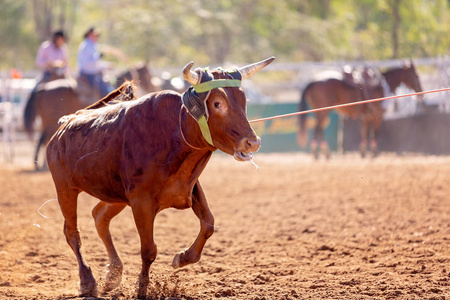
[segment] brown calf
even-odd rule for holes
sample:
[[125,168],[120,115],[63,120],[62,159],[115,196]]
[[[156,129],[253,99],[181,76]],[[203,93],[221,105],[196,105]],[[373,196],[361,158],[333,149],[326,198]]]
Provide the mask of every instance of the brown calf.
[[106,247],[110,261],[104,290],[111,290],[120,284],[122,273],[122,264],[113,245],[109,229],[110,221],[129,204],[131,208],[141,241],[142,268],[139,279],[138,297],[145,297],[149,281],[149,269],[158,252],[153,238],[154,219],[157,213],[169,207],[183,209],[191,207],[200,220],[200,231],[194,243],[187,249],[176,254],[172,264],[176,268],[197,262],[207,239],[214,233],[214,220],[198,179],[214,151],[219,149],[241,161],[251,160],[251,152],[259,150],[260,139],[249,125],[246,115],[246,98],[240,86],[240,80],[247,78],[272,62],[274,57],[230,72],[220,70],[209,71],[198,69],[191,71],[192,61],[183,70],[184,77],[193,86],[182,95],[171,91],[153,93],[138,99],[107,105],[101,100],[89,108],[60,119],[62,124],[49,143],[47,150],[48,164],[53,177],[61,210],[65,219],[64,232],[68,243],[76,254],[79,267],[81,294],[88,296],[97,296],[97,284],[89,266],[82,257],[80,236],[77,227],[77,196],[83,191],[101,200],[93,210],[97,230]]

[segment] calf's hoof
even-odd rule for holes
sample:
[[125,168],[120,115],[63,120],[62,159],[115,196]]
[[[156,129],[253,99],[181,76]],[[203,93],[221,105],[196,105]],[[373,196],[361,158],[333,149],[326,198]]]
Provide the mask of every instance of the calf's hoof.
[[186,254],[188,250],[189,249],[184,249],[176,254],[174,258],[172,263],[172,267],[176,269],[179,268],[180,268],[190,263],[188,262],[186,262]]
[[80,296],[83,297],[92,297],[97,298],[98,296],[98,291],[97,284],[94,280],[93,282],[86,283],[84,284],[80,284]]
[[178,253],[177,253],[174,258],[172,263],[172,267],[175,269],[181,268],[181,255],[186,251],[182,251]]
[[145,299],[147,298],[146,293],[147,292],[138,291],[137,298],[138,299]]
[[107,267],[107,272],[106,276],[105,285],[103,289],[104,292],[108,292],[116,288],[120,285],[122,278],[123,265],[112,265],[108,264]]
[[147,277],[146,279],[142,280],[140,278],[139,283],[139,285],[137,291],[137,299],[146,299],[147,297],[147,291],[149,282]]
[[188,252],[189,249],[185,249],[185,250],[178,252],[175,256],[172,263],[172,267],[176,269],[179,268],[186,266],[186,265],[198,262],[200,258],[200,253]]

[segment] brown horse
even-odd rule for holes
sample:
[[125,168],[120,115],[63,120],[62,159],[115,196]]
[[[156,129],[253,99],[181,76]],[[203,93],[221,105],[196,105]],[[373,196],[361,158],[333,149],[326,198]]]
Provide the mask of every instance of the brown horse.
[[[38,85],[36,91],[31,93],[26,105],[24,112],[24,128],[31,138],[33,131],[33,127],[36,117],[40,117],[42,131],[37,144],[34,157],[34,162],[36,170],[46,168],[46,164],[45,160],[40,166],[39,159],[40,148],[47,143],[58,128],[58,121],[62,116],[73,113],[82,108],[97,101],[100,97],[99,93],[93,90],[87,83],[80,80],[76,81],[70,78],[61,78],[47,82],[44,82]],[[146,67],[139,66],[134,68],[122,75],[130,74],[129,80],[135,80],[140,83],[140,87],[146,91],[149,91],[151,87],[151,78]]]
[[135,67],[131,68],[127,71],[120,75],[116,79],[116,88],[118,88],[125,82],[131,80],[140,87],[139,91],[142,95],[158,91],[152,82],[152,76],[146,64],[142,63],[138,63]]
[[[326,80],[310,82],[303,91],[299,107],[300,112],[306,110],[308,104],[313,109],[360,101],[365,99],[383,97],[383,89],[381,85],[381,81],[370,77],[367,71],[360,73],[360,80],[348,82],[350,81],[331,78]],[[380,103],[370,103],[340,108],[336,110],[340,115],[362,120],[361,133],[361,142],[360,146],[361,154],[364,158],[368,147],[368,142],[370,139],[370,147],[375,156],[377,149],[377,133],[381,124],[383,111]],[[327,143],[324,137],[324,124],[329,112],[327,111],[320,111],[315,113],[316,119],[313,139],[311,143],[311,150],[316,160],[319,156],[320,149],[328,159],[330,156],[330,151]],[[298,142],[301,147],[306,146],[307,137],[305,124],[307,115],[303,114],[299,118],[300,129],[297,136]]]

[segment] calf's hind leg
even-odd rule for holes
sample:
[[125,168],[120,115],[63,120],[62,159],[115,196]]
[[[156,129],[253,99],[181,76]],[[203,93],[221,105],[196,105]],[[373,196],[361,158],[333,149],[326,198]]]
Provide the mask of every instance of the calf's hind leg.
[[74,252],[76,256],[79,265],[80,287],[81,294],[84,296],[91,296],[96,297],[98,293],[96,282],[91,269],[84,259],[81,252],[81,241],[78,228],[77,227],[77,198],[80,191],[69,188],[63,188],[57,185],[58,202],[65,220],[64,223],[64,233],[68,243]]
[[108,203],[101,201],[93,208],[92,214],[95,220],[96,229],[106,248],[109,259],[109,263],[107,266],[106,282],[103,290],[106,292],[118,287],[122,279],[123,265],[114,246],[109,229],[111,219],[121,212],[127,205],[123,203]]
[[195,214],[199,218],[200,222],[200,231],[196,239],[192,245],[187,249],[176,254],[171,265],[175,268],[179,268],[192,263],[199,261],[204,246],[208,238],[213,234],[214,230],[214,218],[208,206],[206,198],[201,186],[198,180],[193,189],[192,196],[193,209]]

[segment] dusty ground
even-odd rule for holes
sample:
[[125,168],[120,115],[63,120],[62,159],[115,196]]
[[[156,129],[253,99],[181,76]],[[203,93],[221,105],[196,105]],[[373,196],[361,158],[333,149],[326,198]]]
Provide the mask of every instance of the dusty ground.
[[[354,154],[337,157],[328,162],[314,162],[307,156],[299,154],[279,155],[256,154],[257,171],[251,164],[235,162],[231,157],[215,154],[201,178],[203,186],[216,219],[216,231],[207,244],[200,262],[175,271],[170,266],[174,254],[190,245],[196,236],[199,224],[192,211],[166,210],[156,220],[156,238],[159,254],[152,267],[152,282],[148,298],[193,299],[389,299],[449,299],[450,295],[450,204],[450,157],[435,157],[382,155],[375,160],[362,160]],[[66,242],[62,231],[63,221],[56,201],[45,202],[56,197],[50,173],[34,173],[28,162],[14,165],[0,166],[0,299],[78,299],[78,274],[75,257]],[[101,295],[102,299],[133,299],[140,266],[139,241],[130,209],[126,210],[111,223],[116,245],[125,265],[123,284],[111,293]],[[79,220],[85,255],[101,285],[105,275],[106,252],[96,234],[90,212],[97,200],[83,194],[79,202]]]

